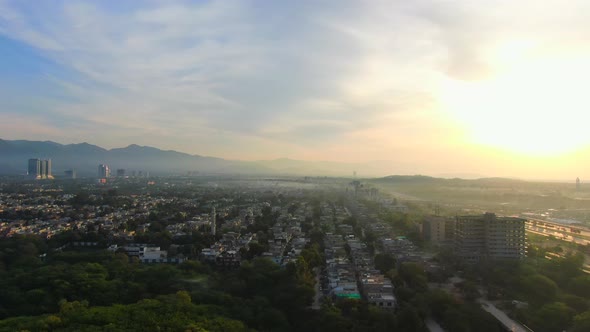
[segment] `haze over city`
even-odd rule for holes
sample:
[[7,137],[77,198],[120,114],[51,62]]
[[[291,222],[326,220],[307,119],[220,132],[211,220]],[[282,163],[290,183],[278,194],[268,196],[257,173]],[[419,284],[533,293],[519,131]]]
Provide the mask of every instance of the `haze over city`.
[[281,1],[247,0],[0,0],[0,331],[56,331],[370,332],[590,332],[590,101],[585,90],[590,86],[590,1],[372,0]]
[[361,163],[380,160],[385,170],[416,174],[475,174],[536,179],[590,179],[590,133],[584,89],[590,84],[590,47],[587,42],[589,2],[583,1],[494,1],[485,3],[470,1],[309,1],[283,2],[231,1],[152,1],[140,2],[32,1],[0,1],[0,139],[50,140],[65,144],[87,142],[109,148],[137,144],[229,159],[250,160],[284,158]]

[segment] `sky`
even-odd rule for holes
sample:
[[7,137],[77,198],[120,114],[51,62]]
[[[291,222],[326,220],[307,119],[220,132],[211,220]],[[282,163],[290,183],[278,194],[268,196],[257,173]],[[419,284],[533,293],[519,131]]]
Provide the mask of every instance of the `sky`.
[[0,139],[50,140],[65,144],[87,142],[109,148],[136,144],[230,159],[254,160],[283,158],[380,164],[384,173],[429,174],[469,174],[544,179],[590,178],[590,102],[586,90],[590,85],[590,1],[472,1],[468,0],[360,1],[13,1],[0,0]]

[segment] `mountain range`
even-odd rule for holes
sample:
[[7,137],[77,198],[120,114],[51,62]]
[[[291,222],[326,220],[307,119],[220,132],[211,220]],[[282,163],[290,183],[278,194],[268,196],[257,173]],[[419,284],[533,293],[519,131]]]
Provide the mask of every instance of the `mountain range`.
[[106,149],[89,143],[69,144],[65,145],[50,141],[6,140],[0,139],[0,175],[13,175],[26,174],[28,158],[52,159],[53,174],[59,176],[66,170],[75,169],[79,176],[96,176],[98,164],[108,164],[112,170],[120,168],[128,170],[147,171],[154,175],[185,174],[189,172],[198,172],[204,174],[286,175],[325,176],[352,176],[354,170],[358,170],[361,176],[375,176],[391,174],[383,170],[383,162],[361,163],[345,163],[322,161],[305,161],[283,158],[271,160],[251,161],[230,160],[219,158],[195,155],[169,150],[163,150],[152,147],[133,144],[123,148]]

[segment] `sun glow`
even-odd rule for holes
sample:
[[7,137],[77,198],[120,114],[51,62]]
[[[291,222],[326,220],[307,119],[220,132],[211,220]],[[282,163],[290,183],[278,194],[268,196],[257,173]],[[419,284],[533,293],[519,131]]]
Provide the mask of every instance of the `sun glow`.
[[477,82],[467,82],[444,78],[440,91],[440,100],[444,109],[466,129],[474,143],[531,155],[556,155],[573,151],[590,144],[590,95],[587,90],[590,85],[590,62],[588,58],[546,59],[525,58],[526,48],[521,44],[514,44],[511,53],[510,48],[502,50],[499,65],[505,69],[491,79]]

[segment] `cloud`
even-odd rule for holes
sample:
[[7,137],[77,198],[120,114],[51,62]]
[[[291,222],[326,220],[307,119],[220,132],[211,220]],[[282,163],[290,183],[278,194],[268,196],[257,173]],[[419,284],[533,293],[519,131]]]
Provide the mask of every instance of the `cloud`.
[[[115,119],[121,126],[132,129],[141,123],[147,129],[169,125],[171,131],[189,122],[230,131],[238,134],[260,136],[272,121],[293,110],[290,106],[308,98],[340,99],[340,82],[351,76],[360,55],[345,36],[328,28],[316,35],[315,30],[322,27],[313,16],[290,15],[287,8],[276,8],[271,12],[249,6],[242,2],[213,1],[194,5],[180,2],[175,4],[158,4],[149,8],[133,8],[129,13],[121,13],[86,2],[65,2],[60,6],[41,8],[13,8],[10,14],[2,17],[3,30],[9,37],[23,41],[37,48],[46,56],[66,67],[75,70],[80,76],[75,85],[65,80],[60,84],[81,102],[66,104],[52,111],[63,117],[79,117],[98,123]],[[283,16],[294,25],[279,25],[279,31],[264,21],[271,16]],[[349,46],[346,57],[339,59],[336,53]],[[122,110],[129,115],[130,121],[122,118]]]
[[[337,6],[333,4],[304,4],[264,8],[239,1],[211,1],[197,4],[181,2],[152,3],[146,8],[130,8],[124,13],[97,3],[65,2],[60,6],[31,9],[12,6],[14,14],[2,20],[10,37],[29,43],[46,56],[79,74],[76,80],[69,78],[55,79],[77,102],[65,102],[50,111],[60,118],[76,119],[85,130],[95,129],[93,135],[100,136],[137,137],[143,131],[146,136],[163,139],[180,135],[197,138],[197,133],[215,129],[236,140],[212,140],[213,151],[228,150],[225,145],[240,145],[245,142],[280,141],[291,150],[298,146],[309,148],[310,142],[317,148],[339,143],[348,138],[363,139],[352,134],[382,127],[385,119],[403,126],[400,119],[390,115],[402,112],[420,116],[422,108],[427,107],[432,98],[428,90],[433,78],[432,69],[444,54],[440,45],[427,43],[437,35],[433,27],[412,14],[402,1],[374,7],[357,2],[344,2]],[[406,139],[414,133],[406,132]]]
[[[136,2],[83,1],[21,2],[0,0],[0,35],[30,46],[36,54],[61,67],[61,71],[42,72],[45,82],[61,92],[45,96],[32,107],[22,102],[11,102],[19,112],[19,125],[29,116],[37,126],[47,125],[47,130],[41,132],[64,141],[87,141],[112,147],[132,143],[147,144],[202,154],[253,159],[277,157],[357,155],[361,158],[377,158],[405,147],[420,147],[433,140],[437,145],[454,146],[458,130],[438,107],[438,94],[443,78],[469,82],[486,80],[504,69],[494,57],[497,46],[513,39],[537,41],[531,52],[579,52],[588,25],[580,6],[556,1],[489,2],[485,4],[471,1],[298,1],[288,2],[228,1],[158,1]],[[26,101],[31,93],[23,88],[13,94]],[[0,78],[0,85],[9,85],[11,78]],[[4,118],[15,114],[0,110]],[[3,133],[8,132],[5,124],[0,124]]]

